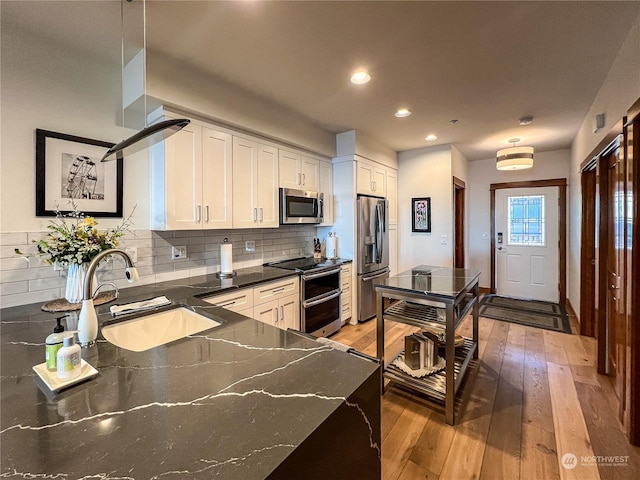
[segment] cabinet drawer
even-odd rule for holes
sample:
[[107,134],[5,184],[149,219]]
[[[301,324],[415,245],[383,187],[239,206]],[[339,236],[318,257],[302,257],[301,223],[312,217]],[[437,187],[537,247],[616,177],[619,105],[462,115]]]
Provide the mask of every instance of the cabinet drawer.
[[238,312],[242,310],[251,309],[254,304],[254,292],[251,288],[247,289],[238,290],[228,293],[202,299],[203,300],[214,305]]
[[254,295],[254,305],[258,305],[262,303],[294,294],[298,294],[299,288],[299,276],[291,277],[286,279],[258,286],[253,289]]

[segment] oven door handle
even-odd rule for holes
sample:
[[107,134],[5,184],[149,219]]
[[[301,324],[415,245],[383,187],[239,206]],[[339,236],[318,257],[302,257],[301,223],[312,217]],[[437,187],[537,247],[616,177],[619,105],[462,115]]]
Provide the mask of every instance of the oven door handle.
[[306,308],[314,306],[325,302],[333,299],[341,295],[341,290],[336,290],[335,292],[329,295],[319,298],[316,300],[307,301],[303,301],[303,305],[302,303],[303,308]]
[[323,277],[326,276],[335,274],[340,272],[341,270],[340,266],[338,268],[321,272],[314,274],[306,274],[302,275],[302,279],[305,281]]

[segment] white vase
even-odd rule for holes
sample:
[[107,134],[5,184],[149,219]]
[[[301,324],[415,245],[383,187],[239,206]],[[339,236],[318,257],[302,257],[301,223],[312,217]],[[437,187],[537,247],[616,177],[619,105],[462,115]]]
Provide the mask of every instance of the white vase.
[[[78,303],[83,300],[84,290],[84,281],[88,267],[87,263],[76,264],[78,263],[73,263],[68,266],[65,294],[65,299],[70,303]],[[97,286],[94,274],[93,283],[93,288],[98,287]]]

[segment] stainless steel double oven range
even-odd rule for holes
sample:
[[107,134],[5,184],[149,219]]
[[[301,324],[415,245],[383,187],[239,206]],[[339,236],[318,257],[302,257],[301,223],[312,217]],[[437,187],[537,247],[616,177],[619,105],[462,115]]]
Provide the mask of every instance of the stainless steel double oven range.
[[300,295],[301,331],[318,337],[331,335],[341,328],[341,321],[340,317],[341,307],[340,271],[342,262],[338,260],[316,259],[312,257],[303,257],[301,258],[266,264],[269,266],[296,271],[300,274],[301,282]]

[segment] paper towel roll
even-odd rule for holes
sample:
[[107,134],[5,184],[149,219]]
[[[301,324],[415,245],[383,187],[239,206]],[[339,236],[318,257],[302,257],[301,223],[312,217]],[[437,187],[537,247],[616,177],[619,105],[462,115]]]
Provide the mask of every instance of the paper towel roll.
[[226,274],[230,274],[233,272],[232,261],[232,243],[223,243],[220,247],[220,272]]
[[338,258],[338,237],[333,236],[326,238],[326,258],[333,259]]

